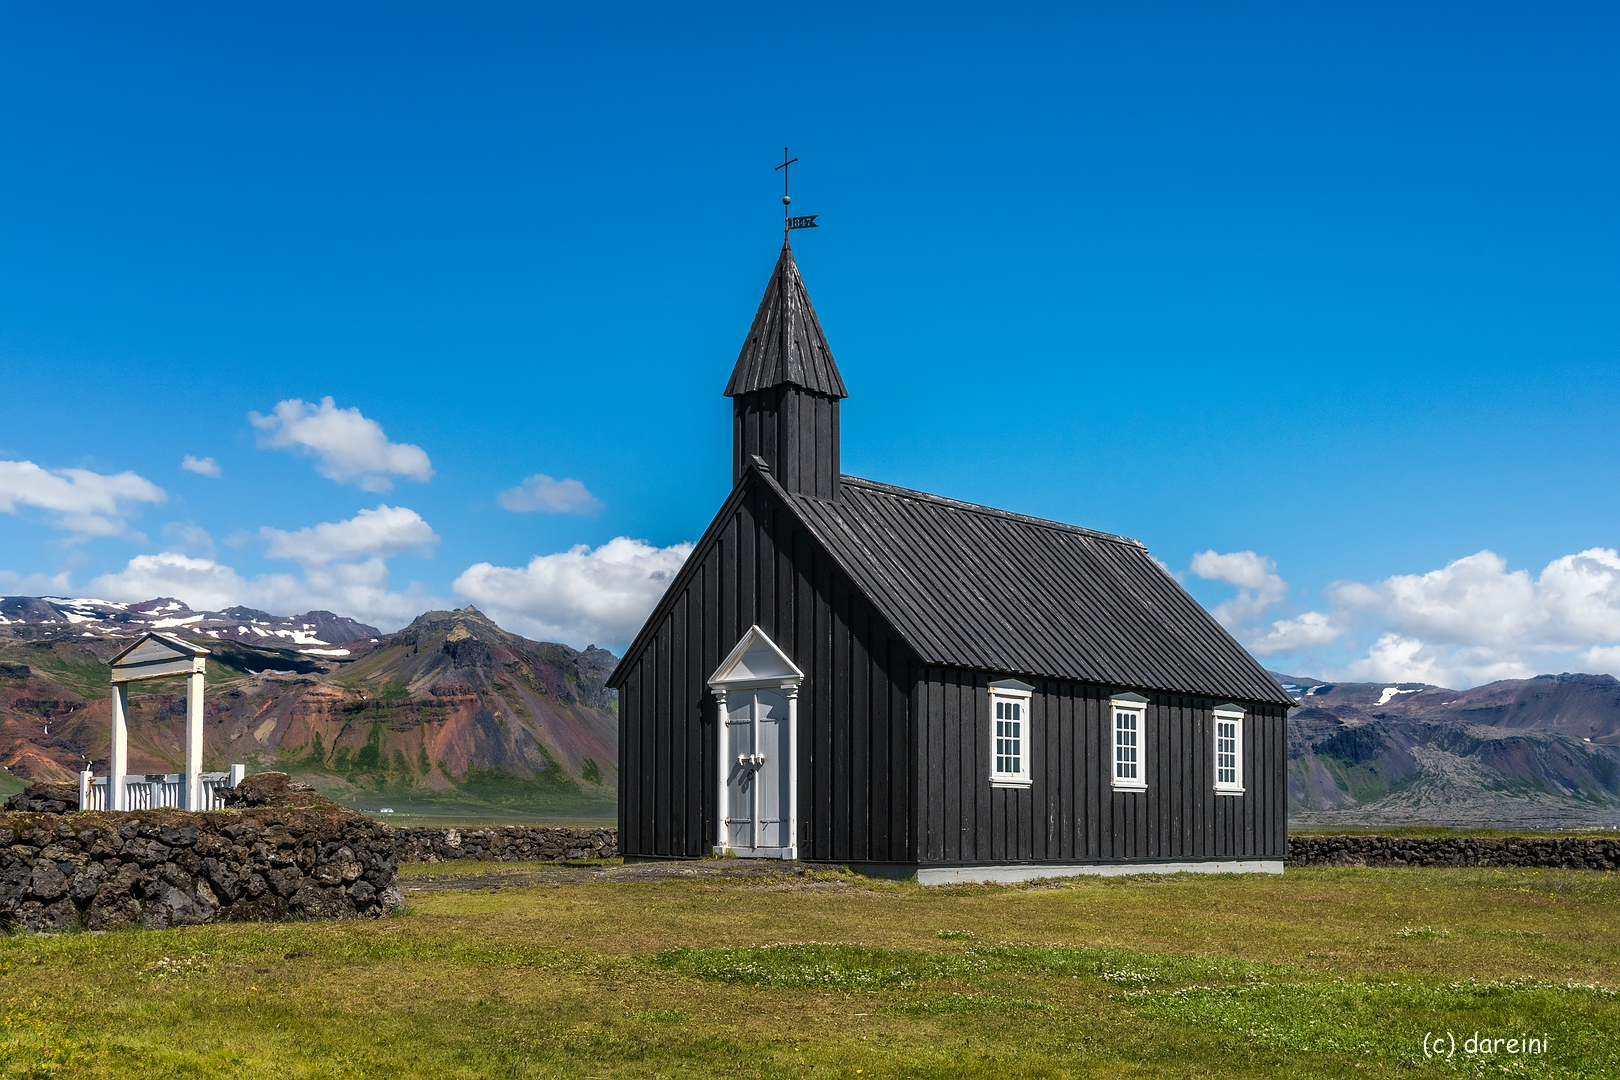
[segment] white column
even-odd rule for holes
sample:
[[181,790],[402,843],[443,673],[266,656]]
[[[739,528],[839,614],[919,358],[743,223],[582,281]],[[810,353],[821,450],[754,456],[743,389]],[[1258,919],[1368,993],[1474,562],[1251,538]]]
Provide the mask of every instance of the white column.
[[798,819],[799,800],[798,795],[797,712],[799,689],[796,684],[785,688],[789,706],[788,744],[789,782],[789,858],[797,860],[799,840]]
[[185,768],[185,808],[194,811],[203,809],[203,790],[200,774],[202,767],[203,743],[203,704],[205,677],[204,671],[194,671],[188,676]]
[[245,765],[239,763],[230,765],[229,780],[229,785],[233,788],[240,784],[245,777]]
[[728,841],[727,817],[728,811],[727,783],[729,771],[728,764],[729,742],[727,731],[728,713],[726,691],[716,689],[717,706],[717,754],[718,764],[717,821],[717,849],[724,849]]
[[111,738],[107,806],[109,810],[121,811],[126,809],[127,739],[127,720],[129,705],[127,684],[116,683],[112,697]]
[[79,807],[80,811],[87,811],[93,809],[92,803],[93,781],[93,772],[88,768],[80,772],[79,779],[79,788],[80,792]]

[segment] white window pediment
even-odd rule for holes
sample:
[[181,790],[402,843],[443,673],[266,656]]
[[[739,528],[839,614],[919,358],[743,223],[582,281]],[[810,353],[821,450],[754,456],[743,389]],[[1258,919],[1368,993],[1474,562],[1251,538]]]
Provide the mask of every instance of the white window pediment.
[[803,681],[804,673],[756,624],[748,630],[707,682],[716,692],[732,688],[757,687],[796,687]]

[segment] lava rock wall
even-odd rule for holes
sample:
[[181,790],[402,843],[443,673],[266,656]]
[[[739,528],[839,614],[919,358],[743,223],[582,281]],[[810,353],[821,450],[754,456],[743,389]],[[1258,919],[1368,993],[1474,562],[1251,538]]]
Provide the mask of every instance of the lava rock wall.
[[478,861],[553,861],[588,858],[611,858],[617,855],[617,830],[510,826],[498,828],[470,830],[419,828],[393,829],[397,844],[395,851],[400,862],[436,863],[464,859]]
[[403,908],[392,829],[338,808],[275,808],[201,813],[167,810],[114,813],[0,813],[0,923],[11,929],[42,931],[135,927],[156,928],[230,920],[335,919],[382,916]]
[[1369,835],[1292,835],[1288,842],[1287,866],[1462,867],[1511,867],[1604,870],[1620,870],[1620,838],[1550,838],[1396,837]]

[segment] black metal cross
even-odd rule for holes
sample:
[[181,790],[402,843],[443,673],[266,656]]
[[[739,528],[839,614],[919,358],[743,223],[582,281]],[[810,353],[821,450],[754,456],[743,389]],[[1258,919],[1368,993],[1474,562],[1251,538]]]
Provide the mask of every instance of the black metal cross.
[[784,210],[784,215],[787,216],[787,208],[791,202],[789,191],[789,166],[799,160],[796,156],[790,159],[788,147],[784,147],[784,162],[774,168],[773,171],[784,171],[784,194],[783,198]]

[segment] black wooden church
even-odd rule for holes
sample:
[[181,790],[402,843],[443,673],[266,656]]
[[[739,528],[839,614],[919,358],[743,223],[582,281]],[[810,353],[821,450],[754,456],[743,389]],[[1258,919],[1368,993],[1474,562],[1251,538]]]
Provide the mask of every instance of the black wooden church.
[[620,692],[620,848],[627,858],[694,858],[713,852],[854,864],[857,869],[944,882],[1168,869],[1281,872],[1285,849],[1285,718],[1292,699],[1136,541],[840,474],[839,404],[848,394],[789,247],[785,244],[724,393],[733,399],[733,489],[609,681]]

